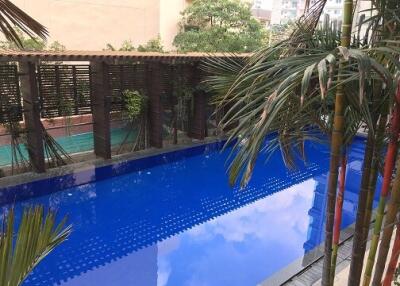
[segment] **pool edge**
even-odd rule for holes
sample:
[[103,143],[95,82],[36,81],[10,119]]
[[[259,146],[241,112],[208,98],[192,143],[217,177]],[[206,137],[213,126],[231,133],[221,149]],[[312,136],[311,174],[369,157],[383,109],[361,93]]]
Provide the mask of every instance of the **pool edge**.
[[[136,171],[139,169],[146,169],[166,163],[167,157],[173,161],[174,157],[180,158],[194,156],[198,153],[203,151],[209,146],[220,149],[226,141],[225,137],[218,138],[214,137],[200,141],[193,141],[187,144],[181,145],[172,145],[159,149],[155,148],[151,148],[131,153],[117,155],[110,159],[106,160],[99,158],[92,159],[84,162],[79,162],[55,168],[49,169],[44,173],[35,173],[31,172],[0,178],[0,206],[57,192],[66,189],[102,180]],[[50,191],[45,184],[55,186]]]

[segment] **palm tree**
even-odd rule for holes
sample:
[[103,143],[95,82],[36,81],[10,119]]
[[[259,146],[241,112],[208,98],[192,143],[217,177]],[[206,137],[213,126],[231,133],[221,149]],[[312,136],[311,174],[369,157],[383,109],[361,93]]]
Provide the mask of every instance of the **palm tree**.
[[[376,187],[378,172],[378,165],[381,161],[380,159],[382,144],[382,134],[385,130],[387,121],[385,103],[381,103],[382,99],[380,97],[381,83],[373,83],[371,90],[373,91],[371,97],[372,99],[371,109],[372,123],[372,128],[369,128],[365,150],[360,191],[358,201],[357,214],[352,255],[351,268],[349,277],[351,282],[358,286],[361,275],[368,233],[370,224],[372,209],[373,199]],[[379,121],[379,125],[376,133],[375,130]]]
[[[336,90],[334,109],[334,121],[332,133],[330,167],[328,183],[327,199],[326,228],[323,274],[322,279],[322,285],[331,285],[331,279],[332,245],[333,234],[332,236],[334,222],[334,214],[336,197],[336,193],[338,181],[338,172],[341,153],[345,151],[342,150],[343,144],[343,136],[345,128],[345,121],[344,114],[346,102],[345,97],[343,80],[344,82],[343,70],[346,68],[347,62],[345,58],[341,57],[339,62],[338,83]],[[344,3],[341,41],[340,45],[344,48],[349,48],[351,40],[351,31],[353,16],[353,0],[345,0]]]
[[[400,83],[397,93],[395,107],[391,122],[391,127],[390,140],[388,145],[388,149],[386,154],[384,172],[383,183],[375,221],[373,235],[369,254],[365,272],[363,285],[369,285],[373,268],[375,262],[375,258],[380,236],[383,220],[385,210],[386,200],[389,194],[392,176],[393,171],[397,154],[399,132],[400,130]],[[384,265],[386,261],[387,251],[383,261]],[[391,220],[391,216],[389,216],[389,220]],[[391,238],[391,231],[390,236]]]
[[365,212],[364,223],[363,240],[365,243],[368,237],[369,229],[371,221],[373,204],[376,188],[379,170],[381,165],[384,165],[381,161],[381,156],[385,141],[385,134],[387,122],[388,114],[388,104],[384,103],[381,107],[379,122],[377,129],[376,135],[374,139],[374,144],[373,157],[371,165],[370,175],[367,192],[368,192],[366,204],[366,208]]
[[383,273],[385,268],[391,240],[396,218],[400,203],[400,159],[398,159],[396,165],[396,169],[397,169],[395,177],[393,180],[393,184],[391,197],[387,208],[387,212],[385,218],[385,222],[383,230],[382,237],[379,248],[379,251],[377,259],[375,273],[374,271],[373,285],[379,285],[382,279]]
[[383,280],[381,285],[384,286],[388,286],[392,285],[393,278],[397,265],[399,259],[400,251],[400,224],[398,223],[397,222],[397,227],[396,234],[393,246],[391,255],[386,273],[384,280]]
[[[367,123],[369,131],[369,139],[366,145],[363,172],[363,181],[359,211],[357,215],[356,237],[363,237],[369,189],[375,189],[371,168],[374,158],[378,156],[374,140],[377,135],[375,131],[378,118],[384,118],[384,114],[374,110],[384,102],[391,101],[394,96],[394,76],[393,67],[397,65],[397,59],[400,51],[396,46],[397,42],[379,43],[376,37],[367,36],[366,46],[358,48],[350,48],[350,27],[352,20],[352,1],[345,1],[344,26],[340,43],[332,39],[332,33],[324,29],[309,33],[298,22],[298,28],[287,41],[262,49],[241,66],[210,59],[206,67],[211,74],[216,74],[208,81],[217,94],[216,101],[222,106],[229,107],[225,117],[221,120],[222,128],[236,122],[236,127],[232,130],[228,142],[232,142],[239,137],[234,146],[238,151],[230,166],[230,180],[232,184],[240,180],[240,184],[246,184],[250,178],[259,152],[272,152],[280,148],[287,167],[293,167],[295,154],[304,155],[304,140],[321,140],[319,133],[308,127],[315,126],[328,135],[331,145],[331,163],[328,194],[323,285],[331,285],[330,276],[333,270],[331,265],[333,221],[338,174],[337,170],[342,148],[350,142],[361,122]],[[363,256],[363,242],[353,248],[353,267]],[[349,280],[351,285],[358,285],[362,267],[353,268]],[[276,132],[278,136],[265,142],[266,135],[271,132]],[[344,120],[349,123],[344,126]],[[372,106],[373,101],[378,105]]]
[[[14,209],[11,209],[3,218],[3,225],[0,231],[0,285],[14,286],[21,285],[26,278],[36,265],[56,247],[66,239],[71,234],[71,226],[65,227],[66,217],[56,226],[56,213],[50,210],[45,216],[43,207],[28,208],[24,210],[20,224],[15,224]],[[18,225],[18,232],[15,237],[14,230],[15,225]]]
[[[42,206],[24,209],[21,221],[15,224],[14,209],[12,208],[2,218],[3,224],[0,230],[0,285],[15,286],[20,285],[38,263],[69,236],[71,232],[71,226],[64,227],[66,221],[66,217],[58,224],[56,224],[56,213],[50,210],[45,214]],[[21,39],[19,37],[19,30],[33,38],[36,36],[45,39],[48,33],[46,28],[28,15],[8,0],[0,0],[0,29],[8,40],[16,44],[18,47],[23,48]],[[17,234],[14,233],[15,225],[19,225]]]

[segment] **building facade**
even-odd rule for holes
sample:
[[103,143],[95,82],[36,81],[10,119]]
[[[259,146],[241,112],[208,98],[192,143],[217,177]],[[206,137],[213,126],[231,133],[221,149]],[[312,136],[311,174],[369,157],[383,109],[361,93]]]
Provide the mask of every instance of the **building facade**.
[[299,4],[300,0],[272,0],[272,7],[273,5],[272,11],[271,24],[284,24],[290,21],[293,21],[298,18],[299,14]]
[[342,18],[342,12],[343,4],[343,0],[328,0],[325,7],[324,12],[324,14],[328,14],[330,19],[335,20],[341,20]]
[[256,18],[266,27],[270,26],[271,22],[272,11],[271,10],[268,4],[268,1],[264,0],[255,0],[253,1],[251,11],[252,11],[252,15]]
[[[283,24],[288,22],[293,21],[303,15],[304,11],[305,4],[305,0],[268,0],[272,1],[272,11],[271,24]],[[329,15],[330,20],[336,20],[341,21],[342,18],[343,0],[327,0],[321,19],[323,19],[325,15]],[[358,1],[356,7],[356,13],[358,16],[361,12],[370,8],[370,1],[364,1]],[[255,0],[260,2],[267,1],[267,0]],[[311,5],[313,5],[313,0],[311,0]]]
[[166,50],[173,49],[172,42],[178,31],[178,24],[180,17],[180,12],[192,1],[186,0],[148,0],[144,1],[122,0],[35,0],[10,0],[15,4],[47,27],[50,33],[49,42],[58,41],[71,50],[101,50],[109,43],[114,46],[119,47],[124,40],[131,40],[134,46],[145,43],[149,40],[160,36]]

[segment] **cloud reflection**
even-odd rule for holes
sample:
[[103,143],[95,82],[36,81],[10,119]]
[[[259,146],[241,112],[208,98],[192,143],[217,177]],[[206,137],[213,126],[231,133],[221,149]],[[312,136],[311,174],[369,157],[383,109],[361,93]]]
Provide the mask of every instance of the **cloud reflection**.
[[[247,284],[251,281],[255,283],[259,282],[293,260],[293,255],[302,256],[302,244],[307,238],[307,233],[309,220],[308,211],[312,205],[314,188],[318,185],[314,179],[309,179],[301,183],[234,211],[195,227],[179,236],[180,242],[179,247],[162,255],[159,251],[159,264],[165,268],[159,274],[169,270],[169,283],[157,285],[175,285],[176,281],[184,281],[184,285],[229,285],[241,285],[240,280]],[[279,261],[270,258],[275,256],[279,256]],[[169,240],[158,244],[165,245]],[[215,273],[214,268],[220,270]],[[184,263],[178,262],[184,259]],[[252,270],[246,267],[251,266]]]

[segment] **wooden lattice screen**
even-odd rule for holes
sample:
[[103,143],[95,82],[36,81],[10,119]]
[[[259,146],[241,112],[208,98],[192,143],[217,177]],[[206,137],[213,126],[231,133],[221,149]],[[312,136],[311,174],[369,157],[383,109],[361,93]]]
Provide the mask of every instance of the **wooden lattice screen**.
[[141,92],[146,93],[146,69],[145,65],[140,63],[128,65],[109,65],[109,81],[111,92],[111,111],[120,111],[123,109],[124,103],[122,92],[127,89],[140,91]]
[[174,82],[175,66],[173,65],[168,65],[166,64],[161,66],[161,87],[162,91],[161,98],[164,110],[168,110],[172,108],[172,106],[175,102],[174,97],[173,99],[174,93]]
[[41,116],[44,118],[50,118],[62,116],[89,114],[91,113],[91,73],[89,65],[42,65],[38,67],[38,78],[40,95],[41,109]]
[[0,65],[0,123],[4,123],[20,121],[22,120],[22,106],[19,85],[17,65],[13,64],[9,64],[5,65]]

